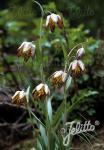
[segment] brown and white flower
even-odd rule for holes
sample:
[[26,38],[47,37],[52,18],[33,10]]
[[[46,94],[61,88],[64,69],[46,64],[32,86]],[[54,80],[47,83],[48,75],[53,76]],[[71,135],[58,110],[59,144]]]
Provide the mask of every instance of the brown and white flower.
[[61,16],[53,13],[52,14],[47,16],[46,23],[46,28],[49,27],[50,27],[51,32],[53,32],[55,29],[56,23],[61,30],[63,27],[63,22],[61,17],[59,17]]
[[52,74],[50,78],[51,83],[54,85],[58,86],[62,86],[65,82],[67,78],[67,73],[61,70],[59,71],[57,71]]
[[37,86],[36,86],[32,93],[34,97],[40,99],[46,97],[48,95],[50,95],[50,91],[48,85],[46,84],[41,83]]
[[80,60],[74,60],[72,63],[71,61],[70,68],[72,76],[77,76],[85,72],[85,68],[84,63]]
[[26,104],[27,103],[26,92],[25,93],[22,89],[22,91],[16,91],[14,95],[12,97],[12,103],[19,105],[24,104]]
[[23,57],[25,61],[29,61],[28,60],[30,57],[33,58],[35,54],[35,51],[36,47],[33,43],[32,45],[32,42],[23,42],[19,48],[18,49],[17,55],[20,57]]
[[76,55],[77,59],[80,59],[85,53],[85,51],[83,47],[81,49],[80,47],[77,51]]

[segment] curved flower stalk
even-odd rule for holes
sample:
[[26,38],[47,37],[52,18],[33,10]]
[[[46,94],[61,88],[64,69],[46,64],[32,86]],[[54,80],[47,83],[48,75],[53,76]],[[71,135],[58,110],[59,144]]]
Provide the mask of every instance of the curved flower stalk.
[[68,55],[69,58],[72,53],[74,49],[75,50],[78,46],[82,45],[81,46],[89,41],[87,39],[86,41],[79,43],[73,47],[70,51]]
[[43,22],[44,12],[43,8],[40,3],[34,0],[32,1],[35,3],[40,7],[41,13],[40,27],[39,32],[39,47],[41,60],[40,69],[40,73],[42,82],[45,82],[44,79],[45,81],[44,76],[43,63],[43,61],[42,54],[43,56],[42,51],[41,42],[42,34],[42,30]]

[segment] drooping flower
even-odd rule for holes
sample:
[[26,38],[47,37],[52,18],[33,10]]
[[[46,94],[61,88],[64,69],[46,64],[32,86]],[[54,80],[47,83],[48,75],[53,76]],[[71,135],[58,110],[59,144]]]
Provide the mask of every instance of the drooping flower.
[[55,27],[57,24],[60,29],[64,28],[63,27],[63,22],[61,17],[59,17],[61,16],[53,13],[52,14],[47,16],[46,23],[46,28],[49,27],[50,27],[51,32],[54,32],[55,28]]
[[46,84],[40,83],[40,84],[36,86],[32,93],[34,97],[40,99],[46,97],[48,95],[50,95],[50,91],[48,85]]
[[22,91],[16,91],[14,95],[12,97],[12,103],[19,105],[24,104],[26,104],[27,103],[26,92],[25,93],[22,89]]
[[77,51],[76,55],[77,59],[80,59],[85,53],[85,51],[83,47],[81,49],[80,47]]
[[57,71],[52,74],[50,78],[51,83],[54,85],[58,86],[62,86],[65,82],[67,78],[67,73],[61,70],[59,71]]
[[83,62],[80,60],[73,60],[75,61],[71,62],[70,67],[72,77],[73,76],[77,76],[81,74],[85,71],[85,67]]
[[32,45],[32,42],[23,42],[19,48],[18,49],[17,55],[20,57],[23,57],[25,61],[29,61],[28,60],[30,57],[33,58],[35,54],[35,51],[36,47],[33,43]]

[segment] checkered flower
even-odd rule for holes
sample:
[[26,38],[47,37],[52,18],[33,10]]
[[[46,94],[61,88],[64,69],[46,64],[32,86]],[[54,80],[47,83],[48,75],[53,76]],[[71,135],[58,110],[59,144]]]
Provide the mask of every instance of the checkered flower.
[[46,23],[46,28],[50,27],[51,32],[54,32],[55,28],[55,27],[57,24],[60,29],[64,28],[63,27],[63,22],[61,17],[59,17],[61,16],[53,13],[52,14],[47,16]]
[[46,84],[41,83],[37,86],[36,86],[32,93],[34,97],[40,99],[46,97],[48,95],[50,95],[50,91],[48,85]]
[[19,48],[18,49],[17,54],[19,57],[23,57],[26,62],[27,62],[30,57],[32,57],[33,58],[35,54],[35,51],[36,47],[33,43],[32,45],[32,42],[23,42]]

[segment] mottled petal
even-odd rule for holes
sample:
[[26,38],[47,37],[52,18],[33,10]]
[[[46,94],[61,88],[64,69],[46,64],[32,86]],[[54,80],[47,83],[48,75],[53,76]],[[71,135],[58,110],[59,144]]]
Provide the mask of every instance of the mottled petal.
[[52,15],[48,15],[46,19],[46,27],[50,26],[49,25],[49,20],[51,16]]
[[58,22],[58,16],[56,14],[52,13],[51,16],[52,21],[56,23]]
[[18,49],[17,54],[18,58],[19,57],[23,55],[23,49]]
[[21,99],[26,96],[26,93],[24,91],[20,91],[19,96],[20,100]]
[[62,77],[62,81],[65,82],[67,78],[67,73],[63,72]]
[[54,32],[55,28],[55,23],[51,18],[50,16],[49,23],[49,24],[51,32]]
[[57,23],[60,29],[61,28],[62,30],[63,26],[63,22],[60,16],[58,15],[57,14],[58,19]]
[[22,43],[18,49],[18,50],[24,47],[24,46],[27,42],[26,41]]
[[12,97],[13,102],[14,101],[18,99],[19,97],[19,95],[20,91],[16,91],[16,92]]
[[55,78],[62,75],[63,73],[63,71],[61,69],[60,71],[56,71],[54,74],[54,76]]
[[78,64],[78,61],[76,60],[75,59],[72,63],[72,70],[75,70]]
[[85,69],[84,63],[80,60],[78,60],[78,64],[82,70],[83,72]]
[[23,52],[28,52],[29,50],[30,48],[31,50],[31,45],[32,43],[31,42],[27,42],[24,46],[23,48]]
[[37,86],[36,87],[35,89],[37,90],[35,91],[39,91],[44,85],[45,84],[41,83]]
[[31,50],[31,57],[33,58],[35,56],[35,52],[36,46],[34,45],[32,45]]
[[44,85],[45,89],[45,93],[47,94],[50,94],[50,91],[47,85],[47,84]]

